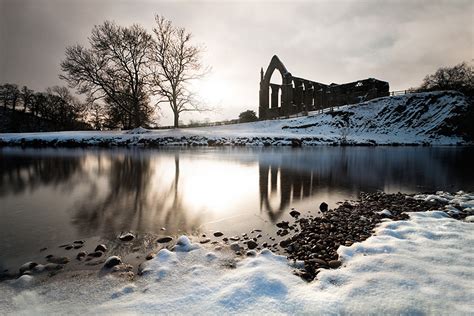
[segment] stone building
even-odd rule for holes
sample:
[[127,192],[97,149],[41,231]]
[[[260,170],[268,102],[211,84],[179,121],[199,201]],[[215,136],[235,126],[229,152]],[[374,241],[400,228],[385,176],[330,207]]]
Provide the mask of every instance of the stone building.
[[[333,84],[328,85],[294,76],[289,72],[277,56],[274,54],[265,73],[261,68],[260,92],[259,97],[259,119],[270,119],[278,117],[283,117],[299,113],[328,108],[341,105],[358,103],[372,99],[389,95],[389,83],[387,82],[371,78],[343,84]],[[282,84],[276,84],[270,82],[272,75],[275,71],[279,71],[282,78]]]

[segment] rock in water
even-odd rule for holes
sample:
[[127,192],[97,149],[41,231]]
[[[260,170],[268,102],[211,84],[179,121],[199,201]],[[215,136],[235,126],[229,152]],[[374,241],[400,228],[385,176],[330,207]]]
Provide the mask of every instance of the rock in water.
[[76,256],[76,259],[79,260],[80,260],[86,256],[88,254],[84,251],[79,252]]
[[56,257],[54,256],[47,259],[47,261],[51,263],[60,264],[65,264],[69,262],[71,260],[67,257]]
[[251,240],[247,242],[247,245],[249,249],[255,249],[258,245],[257,243]]
[[293,210],[290,212],[290,216],[295,217],[293,218],[298,218],[296,217],[300,216],[300,212],[296,211],[297,210]]
[[106,261],[105,260],[104,267],[109,268],[111,268],[122,263],[122,261],[120,257],[116,256],[111,256]]
[[216,237],[220,237],[224,235],[222,232],[218,231],[219,232],[215,232],[214,235]]
[[28,262],[24,264],[19,268],[19,270],[20,274],[24,274],[23,273],[32,269],[39,264],[35,262]]
[[135,235],[129,232],[129,233],[124,234],[118,237],[122,241],[130,241],[134,239],[135,237]]
[[320,211],[323,212],[327,212],[328,210],[328,204],[324,202],[322,202],[319,207]]
[[230,249],[235,252],[237,252],[241,250],[241,248],[239,244],[237,243],[233,243],[230,245]]
[[106,245],[102,244],[98,244],[100,245],[96,246],[95,250],[93,251],[98,252],[96,251],[106,252],[107,250],[107,249]]
[[160,243],[167,243],[173,240],[173,238],[169,236],[165,236],[167,237],[163,237],[156,240],[158,241],[155,242]]

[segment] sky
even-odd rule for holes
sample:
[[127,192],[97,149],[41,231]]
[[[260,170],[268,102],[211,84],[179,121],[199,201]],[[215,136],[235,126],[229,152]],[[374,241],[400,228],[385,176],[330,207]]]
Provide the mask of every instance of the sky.
[[[193,34],[195,44],[204,44],[203,63],[211,67],[211,72],[195,85],[201,98],[215,111],[196,114],[185,114],[183,121],[208,119],[212,121],[237,118],[240,112],[249,109],[258,112],[258,93],[261,67],[266,68],[272,56],[276,54],[293,75],[324,83],[343,83],[371,77],[388,81],[392,90],[402,90],[419,85],[424,77],[442,66],[452,66],[463,61],[472,62],[474,57],[474,0],[380,1],[373,0],[291,1],[227,1],[89,0],[78,1],[66,0],[0,0],[0,83],[10,82],[28,86],[38,91],[54,85],[67,85],[59,79],[60,65],[66,47],[77,43],[87,45],[92,26],[111,20],[125,26],[138,23],[151,32],[154,25],[154,14],[160,14],[173,21],[174,25],[184,27]],[[172,112],[162,103],[160,125],[172,124]]]

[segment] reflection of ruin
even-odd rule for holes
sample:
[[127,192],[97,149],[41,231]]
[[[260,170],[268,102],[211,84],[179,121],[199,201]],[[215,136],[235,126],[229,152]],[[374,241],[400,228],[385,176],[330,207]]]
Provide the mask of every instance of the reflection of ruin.
[[[274,55],[265,73],[261,70],[259,102],[259,119],[269,119],[277,117],[286,116],[302,112],[322,109],[347,104],[352,104],[361,102],[375,98],[389,95],[389,83],[372,78],[366,79],[344,84],[333,84],[328,85],[293,76],[285,67],[276,55]],[[275,69],[281,74],[282,80],[281,84],[273,83],[270,82]]]
[[[289,169],[284,169],[279,166],[273,165],[270,167],[269,165],[259,164],[260,207],[261,211],[264,207],[271,221],[274,222],[279,219],[284,212],[287,211],[290,204],[293,200],[301,200],[312,195],[313,189],[313,178],[312,173],[300,172]],[[279,204],[277,207],[272,206],[271,200],[277,200]]]

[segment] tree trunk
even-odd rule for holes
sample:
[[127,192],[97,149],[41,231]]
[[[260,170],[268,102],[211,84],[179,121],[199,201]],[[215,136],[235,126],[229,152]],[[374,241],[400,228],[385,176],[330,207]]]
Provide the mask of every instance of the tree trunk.
[[174,128],[178,128],[179,126],[178,127],[179,123],[179,112],[174,112]]

